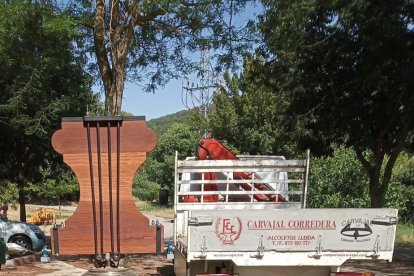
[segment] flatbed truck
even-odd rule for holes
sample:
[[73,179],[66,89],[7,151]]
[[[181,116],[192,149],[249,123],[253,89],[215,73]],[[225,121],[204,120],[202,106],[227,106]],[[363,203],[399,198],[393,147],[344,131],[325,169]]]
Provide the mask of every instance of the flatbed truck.
[[[279,156],[239,156],[233,160],[198,160],[194,158],[180,160],[176,157],[175,167],[174,220],[174,272],[178,276],[219,275],[281,275],[326,276],[341,275],[341,265],[348,260],[381,260],[392,261],[397,219],[397,209],[318,209],[306,208],[306,199],[309,170],[309,152],[305,160],[287,160]],[[343,275],[369,275],[356,273]]]

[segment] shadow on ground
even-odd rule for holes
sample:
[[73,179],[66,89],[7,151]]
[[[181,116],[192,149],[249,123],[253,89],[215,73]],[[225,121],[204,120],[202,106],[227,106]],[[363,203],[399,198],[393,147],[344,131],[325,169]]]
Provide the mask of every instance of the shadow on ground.
[[396,245],[394,252],[393,260],[391,263],[384,261],[349,261],[343,266],[344,270],[351,271],[368,271],[376,273],[377,276],[386,275],[400,276],[414,275],[414,246],[410,245]]

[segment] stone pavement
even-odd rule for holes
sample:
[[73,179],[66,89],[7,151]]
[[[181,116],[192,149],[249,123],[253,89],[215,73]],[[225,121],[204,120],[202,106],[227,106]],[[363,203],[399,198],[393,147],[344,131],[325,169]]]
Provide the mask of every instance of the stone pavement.
[[85,269],[77,268],[72,265],[66,263],[62,261],[56,260],[54,260],[49,263],[42,263],[40,262],[36,263],[36,266],[41,267],[47,269],[51,269],[55,270],[55,271],[48,273],[40,274],[37,276],[79,276],[83,274],[88,270]]

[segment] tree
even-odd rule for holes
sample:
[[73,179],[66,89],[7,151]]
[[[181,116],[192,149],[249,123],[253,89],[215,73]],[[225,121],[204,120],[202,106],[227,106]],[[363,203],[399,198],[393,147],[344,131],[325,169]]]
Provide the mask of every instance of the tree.
[[19,193],[20,217],[22,221],[26,221],[25,205],[26,201],[24,189],[26,181],[35,183],[41,180],[41,168],[56,164],[57,157],[52,150],[50,143],[51,135],[59,126],[60,117],[84,114],[86,105],[93,101],[90,86],[90,78],[83,71],[84,61],[82,56],[76,54],[77,47],[75,43],[76,34],[74,22],[64,14],[57,14],[49,1],[15,1],[3,2],[0,5],[0,59],[1,66],[0,71],[0,141],[0,179],[13,183],[17,183]]
[[80,23],[86,27],[85,32],[96,59],[105,94],[105,108],[113,114],[119,114],[121,110],[124,85],[126,79],[142,84],[143,80],[148,80],[147,90],[153,91],[157,86],[162,85],[171,77],[179,78],[181,73],[189,73],[193,68],[188,57],[189,53],[204,47],[210,47],[223,50],[221,61],[230,62],[229,56],[244,49],[241,42],[240,35],[249,36],[249,32],[241,33],[232,21],[233,15],[239,12],[249,1],[165,1],[131,0],[120,1],[112,0],[97,0],[93,1],[73,1],[69,7],[79,19]]
[[61,215],[61,206],[64,201],[66,197],[73,198],[79,198],[79,184],[75,176],[72,172],[67,169],[63,167],[53,166],[51,165],[42,170],[42,183],[31,184],[27,185],[25,191],[27,195],[35,197],[36,200],[43,200],[42,204],[58,204],[59,208],[59,215]]
[[369,206],[369,198],[367,188],[368,179],[361,164],[358,160],[354,151],[343,146],[334,150],[333,155],[331,156],[311,158],[311,171],[308,188],[309,193],[307,199],[308,203],[307,206],[311,208],[365,208]]
[[[394,164],[414,128],[412,117],[414,109],[414,32],[413,28],[414,16],[414,4],[407,1],[332,1],[262,1],[266,10],[260,20],[260,29],[265,42],[265,47],[261,49],[262,56],[266,61],[266,67],[271,78],[282,78],[285,85],[284,89],[290,97],[289,112],[302,120],[308,129],[321,134],[332,143],[346,145],[353,148],[369,177],[369,191],[372,207],[384,207],[386,193],[389,185]],[[284,68],[282,75],[274,75],[272,70],[279,67]]]
[[183,124],[176,123],[166,130],[162,136],[159,139],[157,147],[151,154],[148,159],[140,169],[134,182],[134,194],[141,197],[142,200],[146,196],[153,197],[155,194],[148,195],[147,191],[139,191],[143,189],[155,191],[158,191],[158,188],[168,188],[171,196],[173,195],[174,187],[174,172],[175,152],[178,151],[178,158],[181,160],[190,156],[194,156],[196,147],[199,138],[197,131],[193,130],[190,126]]
[[240,152],[252,154],[269,154],[291,156],[295,156],[298,154],[295,139],[298,127],[294,125],[289,133],[284,130],[286,122],[285,113],[287,105],[286,97],[281,93],[268,88],[256,74],[255,69],[260,60],[248,58],[244,62],[243,70],[240,74],[231,76],[227,73],[225,77],[227,89],[223,89],[215,95],[213,112],[209,119],[210,129],[215,137],[226,141],[238,149]]
[[5,206],[10,205],[15,206],[18,201],[17,195],[18,193],[17,187],[11,183],[5,180],[0,180],[0,195],[1,193],[0,202],[0,206],[7,205]]

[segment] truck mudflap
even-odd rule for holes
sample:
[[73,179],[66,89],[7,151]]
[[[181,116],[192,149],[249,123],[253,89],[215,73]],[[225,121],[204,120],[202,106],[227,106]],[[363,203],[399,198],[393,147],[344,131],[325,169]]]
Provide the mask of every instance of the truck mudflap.
[[[333,264],[326,260],[336,258],[340,264],[348,259],[382,259],[391,261],[394,245],[397,216],[397,209],[392,209],[277,209],[273,210],[217,210],[213,212],[206,210],[194,210],[189,213],[189,234],[188,244],[189,258],[224,259],[232,259],[234,263],[249,265],[267,265],[276,265],[279,261],[284,265],[320,265]],[[296,257],[292,261],[293,253]]]

